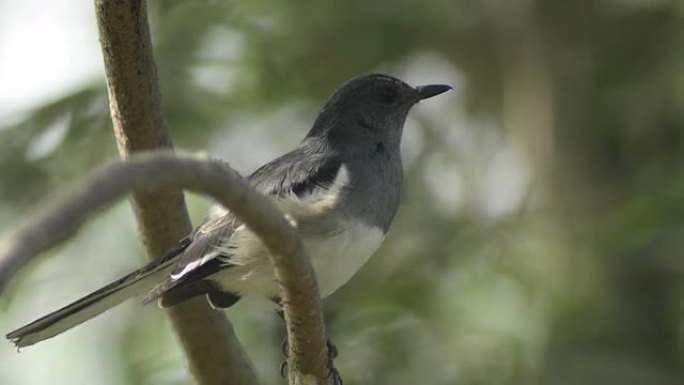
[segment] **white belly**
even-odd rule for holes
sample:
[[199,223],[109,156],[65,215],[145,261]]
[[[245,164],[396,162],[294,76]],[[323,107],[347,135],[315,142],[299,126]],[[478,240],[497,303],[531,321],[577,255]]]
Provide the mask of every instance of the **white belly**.
[[367,262],[370,257],[378,248],[384,239],[384,235],[380,229],[360,224],[348,226],[348,230],[327,238],[314,239],[304,243],[311,259],[317,278],[320,292],[322,297],[327,297],[343,285]]
[[[354,225],[341,226],[346,230],[324,236],[304,238],[303,242],[311,260],[316,275],[320,293],[322,297],[328,296],[348,281],[367,261],[380,245],[384,239],[384,235],[380,229],[358,223]],[[231,242],[239,245],[228,262],[231,266],[214,275],[212,279],[221,285],[224,289],[245,297],[270,300],[280,295],[270,262],[264,248],[251,232],[243,228]]]

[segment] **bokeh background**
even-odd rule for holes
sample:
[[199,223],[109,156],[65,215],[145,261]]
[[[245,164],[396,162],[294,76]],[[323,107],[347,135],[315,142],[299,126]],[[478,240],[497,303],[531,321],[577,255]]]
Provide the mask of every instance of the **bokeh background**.
[[[441,82],[454,85],[454,91],[416,106],[407,122],[403,147],[406,177],[403,202],[389,238],[371,262],[347,285],[326,301],[327,327],[341,351],[337,363],[347,384],[683,384],[684,376],[684,2],[678,0],[579,0],[227,1],[165,0],[149,4],[154,46],[168,120],[178,149],[223,157],[244,174],[297,144],[328,95],[345,79],[371,72],[387,72],[414,84]],[[0,233],[5,233],[97,165],[116,158],[92,5],[77,0],[9,2],[0,1]],[[10,343],[0,343],[0,384],[187,384],[190,380],[163,312],[131,301],[78,328],[17,354]],[[91,291],[143,263],[132,212],[125,201],[103,212],[71,240],[22,272],[0,300],[0,331],[6,332]],[[277,318],[253,303],[242,302],[227,311],[265,384],[283,383],[278,374],[283,327]],[[200,221],[209,203],[202,197],[188,196],[195,224]]]

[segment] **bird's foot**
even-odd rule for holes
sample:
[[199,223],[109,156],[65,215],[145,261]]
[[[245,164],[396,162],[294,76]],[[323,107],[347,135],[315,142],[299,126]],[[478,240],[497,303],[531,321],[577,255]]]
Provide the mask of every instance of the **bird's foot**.
[[339,352],[336,346],[326,334],[326,344],[328,356],[328,360],[327,364],[328,372],[327,378],[332,378],[334,385],[343,385],[343,381],[340,374],[339,370],[334,366],[334,361],[338,356]]
[[[326,378],[332,378],[333,384],[336,385],[343,385],[343,381],[340,374],[339,370],[334,366],[334,360],[339,354],[337,347],[333,344],[329,337],[326,337],[326,344],[328,355],[328,361],[327,365],[328,371]],[[280,373],[283,378],[287,378],[288,374],[288,364],[286,359],[280,366]],[[282,344],[282,352],[285,357],[289,357],[289,349],[287,339],[286,337]]]

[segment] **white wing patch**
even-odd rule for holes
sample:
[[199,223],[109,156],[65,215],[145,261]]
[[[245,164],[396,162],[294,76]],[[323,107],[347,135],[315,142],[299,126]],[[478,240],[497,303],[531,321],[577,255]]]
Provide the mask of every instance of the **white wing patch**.
[[207,262],[217,257],[221,252],[215,251],[206,254],[200,259],[192,262],[186,265],[183,270],[178,273],[172,274],[170,276],[173,281],[175,281],[181,278],[186,274],[205,264]]
[[319,187],[315,188],[305,195],[298,197],[293,194],[276,199],[276,203],[279,207],[286,215],[287,219],[297,228],[298,219],[302,217],[311,217],[327,215],[338,203],[339,198],[350,183],[348,168],[342,163],[332,184],[326,188]]
[[305,203],[312,203],[317,204],[323,201],[330,204],[331,206],[335,204],[341,193],[350,183],[349,173],[346,165],[342,164],[339,169],[337,174],[332,184],[327,188],[315,188],[308,194],[298,199]]

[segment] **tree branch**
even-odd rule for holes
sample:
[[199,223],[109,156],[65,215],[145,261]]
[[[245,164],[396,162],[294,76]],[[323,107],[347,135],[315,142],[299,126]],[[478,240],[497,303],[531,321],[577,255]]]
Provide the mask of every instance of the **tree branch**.
[[[132,190],[146,190],[152,188],[183,188],[208,195],[229,209],[253,231],[257,234],[270,252],[272,263],[280,286],[288,329],[290,352],[290,384],[326,384],[327,362],[322,308],[314,273],[309,260],[295,230],[284,216],[267,197],[254,191],[240,175],[222,162],[201,160],[195,157],[159,152],[132,156],[126,163],[114,163],[103,168],[87,179],[73,191],[65,196],[51,209],[46,211],[1,243],[4,247],[0,256],[0,285],[5,284],[14,272],[44,251],[65,239],[82,225],[89,215]],[[215,359],[209,354],[203,353],[205,359]],[[227,365],[227,362],[217,362],[217,365]]]
[[[162,101],[155,67],[147,18],[146,2],[141,0],[95,0],[95,7],[106,74],[112,120],[121,158],[126,159],[137,151],[159,148],[172,149],[172,142],[162,111]],[[198,384],[256,384],[255,373],[243,349],[237,340],[225,315],[210,308],[205,300],[198,297],[168,310],[175,332],[185,351],[191,373]],[[131,201],[139,226],[140,235],[150,259],[156,258],[172,245],[192,230],[182,191],[173,189],[152,189],[132,192]]]

